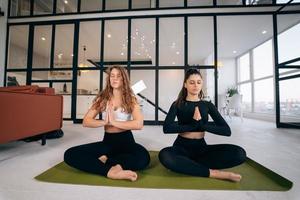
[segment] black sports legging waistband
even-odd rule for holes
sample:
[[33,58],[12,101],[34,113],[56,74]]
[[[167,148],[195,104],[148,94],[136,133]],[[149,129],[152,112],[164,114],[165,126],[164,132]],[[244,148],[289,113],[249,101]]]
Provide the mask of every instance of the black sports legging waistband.
[[125,131],[117,133],[111,133],[105,132],[103,140],[104,143],[114,146],[118,146],[120,147],[128,144],[129,145],[135,143],[134,137],[133,136],[131,130],[126,130],[128,131]]
[[197,148],[197,149],[203,147],[204,149],[207,145],[207,144],[204,138],[198,139],[193,139],[185,138],[179,135],[178,135],[175,141],[174,142],[173,146],[178,146],[182,147],[186,149],[190,149]]

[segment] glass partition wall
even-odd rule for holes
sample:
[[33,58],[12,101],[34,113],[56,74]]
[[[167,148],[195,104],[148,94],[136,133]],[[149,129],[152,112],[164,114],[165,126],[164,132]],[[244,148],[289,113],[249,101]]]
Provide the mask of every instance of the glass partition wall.
[[[6,85],[31,84],[55,88],[56,93],[64,96],[64,119],[69,119],[80,123],[86,112],[91,106],[95,97],[105,86],[106,68],[113,65],[118,65],[128,68],[132,85],[143,79],[148,88],[137,95],[138,100],[145,118],[145,124],[160,124],[164,121],[167,111],[176,98],[183,85],[184,71],[190,67],[195,67],[200,69],[204,83],[205,100],[211,101],[217,105],[219,95],[226,95],[229,88],[236,87],[243,96],[243,111],[248,113],[269,114],[280,113],[280,120],[284,123],[297,123],[299,119],[297,92],[288,93],[297,82],[299,78],[299,56],[297,56],[297,43],[293,42],[298,34],[299,14],[283,14],[277,16],[278,32],[278,38],[275,42],[273,35],[274,16],[269,14],[233,16],[228,15],[224,16],[209,15],[201,16],[187,14],[175,16],[129,17],[123,17],[112,19],[93,19],[62,21],[38,22],[9,25],[8,33],[6,71]],[[105,7],[112,10],[126,8],[130,5],[125,3],[120,7],[116,7],[112,2]],[[147,7],[147,2],[132,1],[131,7]],[[205,3],[209,5],[210,1],[188,1],[190,6]],[[72,10],[77,1],[70,1],[70,8],[64,8],[62,4],[60,10]],[[278,67],[279,81],[278,88],[276,88],[276,72],[274,65]],[[172,1],[174,7],[180,7],[184,1]],[[92,10],[81,1],[81,9]],[[169,1],[159,1],[160,6],[167,6]],[[244,29],[245,23],[252,27],[248,30]],[[95,7],[102,9],[101,4],[96,2]],[[276,43],[278,51],[278,60],[276,63]],[[47,12],[47,8],[39,8],[41,12]],[[276,97],[279,90],[281,97]],[[217,1],[221,5],[223,1]]]
[[299,54],[300,46],[298,42],[296,42],[297,38],[300,33],[300,14],[281,14],[276,16],[275,20],[277,23],[277,30],[276,28],[277,37],[275,43],[275,45],[278,50],[275,61],[276,66],[275,70],[276,88],[276,102],[277,110],[276,117],[277,127],[300,128],[300,90],[296,88],[300,83],[300,52]]

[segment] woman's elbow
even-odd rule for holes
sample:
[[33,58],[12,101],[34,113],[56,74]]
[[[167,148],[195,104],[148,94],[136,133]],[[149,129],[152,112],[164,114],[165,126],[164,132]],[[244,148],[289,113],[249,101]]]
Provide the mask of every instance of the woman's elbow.
[[229,136],[227,137],[231,136],[231,130],[228,126],[226,133],[226,136]]
[[136,130],[142,130],[144,126],[143,121],[139,121],[138,123],[137,121]]
[[83,127],[89,127],[89,123],[87,118],[84,118],[82,124]]
[[169,126],[165,125],[163,127],[163,131],[166,135],[166,133],[170,133],[170,131]]

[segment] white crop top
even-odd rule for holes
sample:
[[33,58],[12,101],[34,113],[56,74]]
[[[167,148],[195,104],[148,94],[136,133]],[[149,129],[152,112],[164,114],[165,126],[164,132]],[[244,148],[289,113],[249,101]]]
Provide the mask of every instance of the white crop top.
[[[114,116],[116,120],[117,121],[128,121],[132,119],[132,117],[131,113],[122,112],[122,108],[117,108],[119,109],[112,111],[114,112]],[[102,119],[105,119],[106,117],[106,113],[108,112],[104,111],[102,113]]]

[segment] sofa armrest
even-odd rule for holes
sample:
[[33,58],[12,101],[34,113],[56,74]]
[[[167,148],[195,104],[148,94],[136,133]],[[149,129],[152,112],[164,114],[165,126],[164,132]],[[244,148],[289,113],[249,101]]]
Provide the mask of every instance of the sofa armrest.
[[0,91],[0,121],[1,125],[0,128],[0,143],[3,143],[24,138],[60,129],[62,127],[63,105],[63,97],[60,95],[56,95],[27,93],[11,92],[6,92]]

